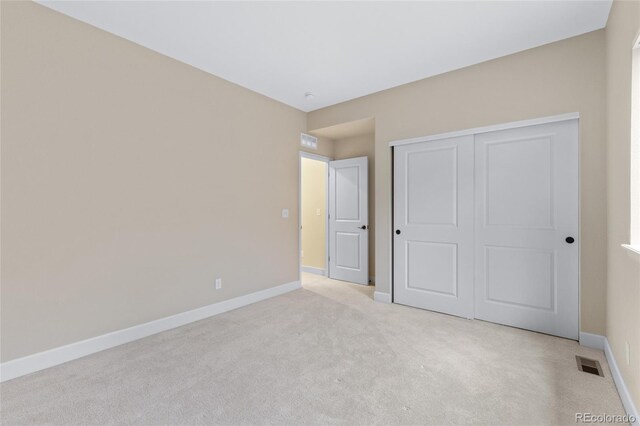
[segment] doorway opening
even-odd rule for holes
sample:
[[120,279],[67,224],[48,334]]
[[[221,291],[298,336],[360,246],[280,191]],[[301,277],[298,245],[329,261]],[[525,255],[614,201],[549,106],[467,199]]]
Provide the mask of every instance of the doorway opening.
[[329,158],[300,151],[300,259],[301,271],[320,275],[328,276],[328,193]]
[[332,279],[363,285],[375,284],[374,261],[375,189],[374,185],[375,123],[373,117],[307,131],[316,139],[316,146],[310,147],[301,140],[300,165],[300,272],[324,275]]

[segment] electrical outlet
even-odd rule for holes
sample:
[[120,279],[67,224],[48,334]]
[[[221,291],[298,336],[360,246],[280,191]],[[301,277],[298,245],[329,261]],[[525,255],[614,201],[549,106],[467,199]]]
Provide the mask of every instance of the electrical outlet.
[[282,209],[282,218],[288,218],[289,216],[289,210],[287,209]]
[[319,208],[316,209],[316,214],[317,216],[321,216],[321,209]]
[[217,290],[221,289],[222,285],[222,281],[221,278],[217,278],[215,281],[215,289]]
[[626,361],[627,365],[630,365],[630,346],[629,342],[626,342]]

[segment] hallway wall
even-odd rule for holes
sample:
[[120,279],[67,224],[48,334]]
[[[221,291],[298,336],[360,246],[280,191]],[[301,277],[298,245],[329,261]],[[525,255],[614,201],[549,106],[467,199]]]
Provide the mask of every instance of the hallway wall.
[[302,228],[301,233],[302,248],[301,259],[302,266],[326,270],[326,239],[327,191],[326,184],[328,172],[327,163],[307,158],[301,158],[301,224]]

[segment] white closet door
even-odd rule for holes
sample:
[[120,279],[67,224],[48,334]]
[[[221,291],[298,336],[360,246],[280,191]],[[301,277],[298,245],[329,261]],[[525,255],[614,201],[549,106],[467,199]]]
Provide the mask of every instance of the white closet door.
[[475,136],[476,216],[476,236],[475,317],[480,319],[574,339],[578,338],[579,329],[578,318],[578,279],[579,257],[578,228],[578,120],[566,121],[480,134]]
[[329,227],[330,231],[329,244],[329,274],[330,278],[368,285],[368,180],[367,157],[359,157],[330,162],[329,191]]
[[473,317],[473,189],[474,150],[473,135],[401,146],[394,148],[394,291],[393,302],[469,318]]

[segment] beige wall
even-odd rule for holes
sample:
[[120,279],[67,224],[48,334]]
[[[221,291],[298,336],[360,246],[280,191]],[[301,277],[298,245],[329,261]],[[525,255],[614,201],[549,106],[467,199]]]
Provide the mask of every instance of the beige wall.
[[[306,114],[36,4],[29,2],[1,2],[1,39],[2,237],[1,306],[2,362],[298,279],[298,165],[299,133],[305,130]],[[213,290],[214,278],[222,277],[223,289]],[[290,219],[281,219],[281,208],[290,208]]]
[[302,228],[301,237],[303,254],[301,261],[303,266],[321,269],[325,269],[326,251],[326,241],[327,193],[328,165],[324,162],[302,157],[301,162],[301,222]]
[[375,134],[366,134],[340,139],[336,139],[333,146],[334,158],[336,160],[365,156],[368,156],[368,199],[369,221],[369,244],[368,248],[369,278],[375,278]]
[[[607,115],[608,171],[607,175],[608,195],[608,270],[607,293],[607,323],[606,334],[626,384],[634,399],[636,407],[640,406],[640,257],[622,248],[621,244],[629,243],[630,229],[630,175],[631,83],[632,45],[640,30],[640,2],[624,2],[614,1],[606,29],[607,99]],[[630,346],[630,365],[626,361],[626,346],[627,341]]]
[[599,334],[605,333],[606,255],[605,88],[605,32],[601,30],[405,85],[309,113],[307,129],[317,129],[366,117],[375,117],[376,255],[376,291],[390,291],[391,241],[391,152],[387,144],[394,140],[571,112],[580,112],[581,148],[580,152],[581,172],[581,331]]

